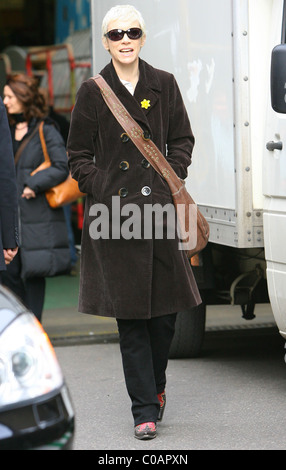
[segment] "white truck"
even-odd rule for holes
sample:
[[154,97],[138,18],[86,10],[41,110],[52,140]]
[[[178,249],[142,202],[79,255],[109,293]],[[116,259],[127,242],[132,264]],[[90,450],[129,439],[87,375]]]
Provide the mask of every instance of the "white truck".
[[[273,47],[285,41],[286,9],[282,0],[165,0],[133,0],[132,4],[142,12],[147,25],[147,40],[140,56],[155,67],[164,69],[174,74],[180,86],[196,140],[192,164],[185,184],[210,224],[210,243],[201,255],[198,265],[193,267],[204,301],[204,306],[193,312],[180,312],[171,353],[171,357],[194,356],[199,354],[205,328],[205,304],[221,304],[240,305],[245,319],[253,319],[255,303],[270,301],[274,317],[281,335],[286,338],[286,124],[284,113],[274,111],[271,105],[270,82],[271,60]],[[106,11],[116,3],[112,0],[91,0],[93,73],[98,73],[109,59],[101,44],[101,21]],[[280,87],[272,86],[278,103],[282,101],[283,112],[286,112],[284,96],[286,92],[286,60],[279,48],[273,68],[273,83],[283,80]],[[275,73],[283,66],[282,76],[275,78]]]

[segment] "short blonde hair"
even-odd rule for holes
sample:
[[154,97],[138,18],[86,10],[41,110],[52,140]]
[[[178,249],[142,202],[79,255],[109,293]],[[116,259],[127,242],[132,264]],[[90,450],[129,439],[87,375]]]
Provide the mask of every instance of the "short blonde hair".
[[118,5],[111,8],[106,14],[103,20],[102,25],[102,35],[103,39],[108,30],[108,26],[110,22],[119,19],[125,20],[130,18],[130,21],[138,21],[141,28],[144,36],[146,33],[146,29],[145,22],[141,14],[134,6],[130,5]]

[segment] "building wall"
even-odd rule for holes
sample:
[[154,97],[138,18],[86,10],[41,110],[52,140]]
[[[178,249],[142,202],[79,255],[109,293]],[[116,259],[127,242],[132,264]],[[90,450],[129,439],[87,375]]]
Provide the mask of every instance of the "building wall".
[[7,47],[13,46],[26,47],[45,45],[54,43],[55,31],[55,4],[56,0],[0,0],[0,53]]
[[62,43],[65,39],[76,31],[84,30],[90,27],[90,0],[57,0],[56,6],[55,39],[55,43]]

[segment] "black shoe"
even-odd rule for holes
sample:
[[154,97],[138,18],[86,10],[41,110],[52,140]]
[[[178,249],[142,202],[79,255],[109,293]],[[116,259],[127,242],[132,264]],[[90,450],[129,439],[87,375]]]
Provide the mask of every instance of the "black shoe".
[[163,416],[166,404],[166,397],[165,390],[164,392],[157,394],[158,399],[160,403],[160,408],[157,420],[160,421],[162,421]]

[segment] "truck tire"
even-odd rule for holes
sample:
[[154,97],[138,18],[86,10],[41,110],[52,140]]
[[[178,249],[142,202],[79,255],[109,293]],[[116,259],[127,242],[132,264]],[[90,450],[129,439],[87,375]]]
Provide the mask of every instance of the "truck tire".
[[205,332],[206,310],[206,305],[203,303],[198,306],[186,311],[178,312],[177,316],[175,332],[171,345],[169,356],[170,359],[187,358],[191,358],[198,357],[202,347]]

